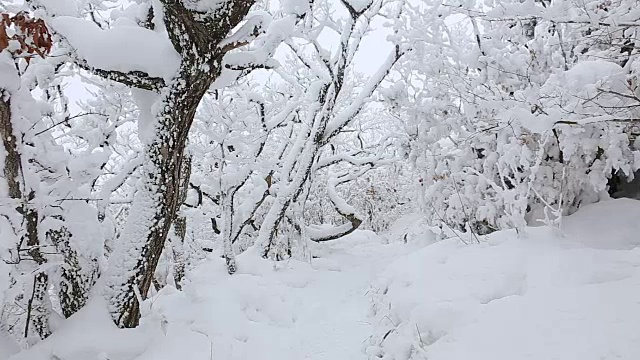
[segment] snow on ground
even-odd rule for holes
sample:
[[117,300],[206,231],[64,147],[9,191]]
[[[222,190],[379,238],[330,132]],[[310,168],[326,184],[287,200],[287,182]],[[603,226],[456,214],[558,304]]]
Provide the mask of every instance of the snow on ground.
[[411,244],[415,244],[422,247],[430,244],[434,242],[437,236],[426,222],[424,216],[419,212],[415,212],[403,216],[397,219],[390,227],[386,233],[382,234],[388,243],[398,242],[402,242]]
[[[367,231],[358,231],[344,239],[311,247],[315,257],[309,263],[295,260],[273,263],[250,252],[239,256],[239,272],[229,277],[219,256],[213,255],[190,272],[182,293],[169,286],[144,304],[142,326],[133,330],[116,330],[101,304],[96,301],[68,321],[51,338],[11,358],[15,360],[166,360],[173,359],[334,360],[384,359],[475,360],[567,360],[640,359],[640,230],[640,202],[635,200],[614,200],[588,206],[564,221],[562,234],[552,228],[529,228],[524,238],[510,231],[494,233],[477,244],[465,245],[455,238],[431,244],[433,237],[415,214],[402,218],[384,238]],[[0,338],[0,360],[4,349]]]
[[256,253],[246,253],[238,257],[239,271],[232,276],[227,275],[223,260],[214,255],[190,273],[183,292],[167,287],[146,303],[145,314],[140,328],[120,331],[115,329],[108,319],[102,304],[93,304],[71,319],[68,325],[56,332],[52,338],[17,356],[11,360],[50,360],[52,354],[63,360],[173,360],[177,359],[264,360],[272,359],[285,360],[350,360],[367,359],[362,349],[373,330],[368,317],[369,299],[367,292],[374,276],[395,258],[416,250],[415,246],[400,243],[384,244],[387,240],[368,231],[359,231],[341,240],[314,247],[314,257],[310,263],[292,260],[275,263],[261,259]]
[[6,360],[12,355],[18,352],[20,350],[19,349],[10,339],[6,338],[4,334],[0,334],[0,360]]
[[[197,332],[199,337],[211,340],[201,354],[203,359],[209,359],[209,348],[213,348],[213,358],[229,360],[254,359],[313,359],[317,360],[366,359],[361,349],[372,330],[367,318],[368,300],[367,291],[371,280],[381,266],[400,254],[409,252],[410,248],[399,244],[383,245],[381,238],[370,232],[363,231],[324,247],[319,247],[315,258],[309,263],[294,261],[276,263],[260,259],[256,254],[240,255],[238,273],[228,277],[222,261],[211,261],[203,265],[191,276],[184,293],[173,296],[159,296],[154,305],[157,311],[165,314],[171,325]],[[158,349],[145,359],[162,359],[167,350]],[[176,337],[172,341],[179,350],[182,340]]]
[[398,260],[386,270],[374,286],[372,313],[377,328],[366,349],[371,358],[394,359],[473,360],[571,360],[640,359],[640,201],[621,199],[591,205],[565,219],[561,233],[546,227],[529,228],[526,235],[520,238],[512,231],[494,233],[478,244],[466,246],[454,239],[439,242]]

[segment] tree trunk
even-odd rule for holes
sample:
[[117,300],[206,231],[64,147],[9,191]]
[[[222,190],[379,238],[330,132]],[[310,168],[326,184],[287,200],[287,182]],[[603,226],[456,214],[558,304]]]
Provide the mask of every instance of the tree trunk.
[[98,275],[98,267],[96,259],[89,259],[85,262],[71,246],[70,243],[71,233],[64,227],[59,229],[48,231],[47,236],[56,247],[56,251],[63,256],[63,262],[61,265],[59,278],[57,278],[59,303],[64,317],[67,318],[74,314],[84,306],[88,299],[90,289],[92,288]]
[[234,251],[232,245],[233,224],[235,212],[234,205],[234,192],[238,189],[233,189],[229,192],[223,193],[221,200],[222,204],[223,226],[222,230],[223,240],[223,255],[225,259],[228,274],[234,274],[237,269],[236,261]]
[[198,67],[183,65],[183,69],[159,100],[164,104],[156,116],[157,121],[155,138],[146,145],[146,157],[131,212],[115,250],[111,257],[106,281],[110,310],[115,322],[122,327],[136,327],[141,313],[136,292],[144,299],[152,282],[156,266],[180,203],[181,181],[180,171],[183,167],[184,153],[188,132],[194,118],[197,106],[206,91],[219,72],[219,68],[209,73],[198,71]]
[[27,311],[27,315],[24,332],[24,337],[28,340],[33,332],[35,334],[41,339],[48,337],[51,333],[49,326],[49,316],[51,309],[50,301],[48,295],[48,275],[43,272],[39,272],[34,275],[33,285],[26,309]]
[[[19,253],[25,251],[31,259],[25,259],[35,261],[34,276],[32,289],[19,299],[15,299],[18,303],[22,302],[26,311],[26,318],[24,328],[24,337],[27,338],[34,334],[43,339],[50,335],[49,324],[49,314],[50,310],[48,294],[48,277],[46,273],[39,271],[38,267],[47,261],[39,249],[38,228],[38,214],[31,203],[35,196],[34,191],[27,191],[23,188],[24,180],[24,175],[22,171],[22,159],[18,147],[18,142],[14,132],[11,116],[11,101],[0,98],[0,135],[2,139],[5,153],[4,170],[4,177],[7,183],[8,196],[16,203],[16,211],[22,219],[20,222],[21,226],[13,229],[21,240],[17,245]],[[24,300],[28,301],[24,305]]]
[[[182,282],[185,272],[186,260],[184,250],[184,241],[186,236],[187,224],[186,217],[178,212],[173,225],[173,234],[171,244],[174,259],[173,260],[173,274],[175,285],[178,290],[182,290]],[[192,157],[186,156],[182,164],[182,167],[180,175],[180,185],[179,204],[183,204],[186,200],[188,191],[191,172]]]
[[[144,299],[152,282],[156,266],[180,203],[180,175],[188,133],[194,118],[197,107],[208,88],[220,74],[223,54],[232,49],[218,46],[245,17],[255,0],[243,0],[224,2],[215,12],[205,13],[187,9],[181,0],[159,0],[163,7],[162,16],[169,38],[175,50],[180,54],[182,61],[178,75],[166,84],[163,79],[152,78],[141,79],[134,73],[125,74],[125,84],[158,91],[160,95],[155,136],[146,145],[145,160],[129,217],[112,256],[105,281],[110,310],[116,324],[122,327],[135,327],[139,322],[140,310],[137,293]],[[112,71],[102,73],[115,75],[110,78],[124,79]]]
[[184,241],[186,234],[186,225],[187,227],[186,217],[177,214],[173,227],[174,235],[172,239],[173,265],[173,278],[175,286],[178,290],[182,290],[182,281],[185,275],[186,259],[186,255],[184,249]]

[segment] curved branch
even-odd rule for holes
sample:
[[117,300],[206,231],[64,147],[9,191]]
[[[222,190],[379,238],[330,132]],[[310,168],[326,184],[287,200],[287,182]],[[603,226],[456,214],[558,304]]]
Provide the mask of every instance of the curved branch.
[[327,190],[330,200],[334,206],[335,210],[349,222],[329,229],[322,229],[317,226],[311,226],[306,228],[309,235],[310,240],[317,242],[321,242],[333,240],[340,238],[349,234],[356,230],[363,223],[362,216],[358,214],[354,207],[350,205],[343,199],[339,196],[336,190],[337,186],[354,180],[367,172],[375,166],[372,164],[364,168],[354,172],[346,172],[335,177],[330,178],[327,184]]

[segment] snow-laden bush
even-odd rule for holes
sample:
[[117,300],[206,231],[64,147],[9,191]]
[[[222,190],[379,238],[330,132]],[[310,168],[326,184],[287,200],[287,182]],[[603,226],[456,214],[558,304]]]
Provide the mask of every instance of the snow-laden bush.
[[399,75],[402,79],[384,93],[391,112],[404,119],[412,163],[422,175],[419,188],[423,209],[431,222],[449,230],[484,234],[507,228],[523,229],[527,223],[556,222],[582,205],[607,197],[608,184],[613,181],[632,180],[634,172],[640,167],[640,151],[634,144],[640,105],[638,82],[640,63],[630,47],[635,35],[632,25],[594,25],[584,21],[590,15],[613,21],[631,11],[626,6],[604,11],[597,6],[569,12],[570,20],[556,15],[560,9],[571,8],[572,1],[560,1],[548,6],[534,5],[534,16],[526,4],[502,4],[488,10],[479,8],[456,9],[433,3],[425,18],[424,11],[405,13],[411,24],[406,36],[421,38],[405,61]]

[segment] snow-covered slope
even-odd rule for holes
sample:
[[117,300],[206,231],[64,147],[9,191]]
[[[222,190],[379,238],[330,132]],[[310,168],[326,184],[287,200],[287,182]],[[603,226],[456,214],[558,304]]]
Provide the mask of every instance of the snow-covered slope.
[[377,329],[367,348],[370,358],[395,359],[462,360],[569,360],[640,359],[640,228],[640,201],[621,199],[590,205],[565,220],[561,232],[547,228],[530,228],[522,238],[510,231],[494,233],[478,244],[465,246],[455,239],[442,241],[398,260],[387,269],[374,286],[372,313]]
[[[491,234],[479,244],[463,245],[457,238],[435,242],[417,216],[403,218],[386,238],[361,230],[343,239],[311,248],[316,257],[310,263],[293,260],[275,263],[261,259],[256,253],[239,255],[239,273],[227,276],[222,259],[215,254],[191,271],[183,292],[167,287],[145,303],[142,325],[133,331],[116,329],[101,303],[95,301],[60,327],[51,338],[15,356],[11,360],[164,360],[185,359],[320,360],[411,359],[448,360],[565,360],[640,359],[640,200],[615,200],[592,205],[565,219],[562,232],[544,227],[530,228],[524,237],[509,231]],[[0,339],[0,360],[8,357]]]
[[384,266],[399,257],[416,250],[417,246],[400,243],[384,244],[386,240],[369,231],[359,231],[343,239],[325,245],[313,247],[314,258],[309,263],[295,260],[278,262],[263,260],[257,253],[246,253],[238,256],[239,271],[232,276],[227,274],[223,260],[216,254],[189,273],[184,291],[180,293],[172,287],[165,287],[158,295],[146,302],[141,327],[133,330],[118,330],[113,326],[102,304],[95,302],[73,317],[49,339],[10,359],[15,360],[50,360],[53,355],[62,360],[188,360],[269,360],[301,360],[305,359],[348,360],[367,359],[361,349],[375,328],[368,321],[369,298],[367,294],[371,281]]

